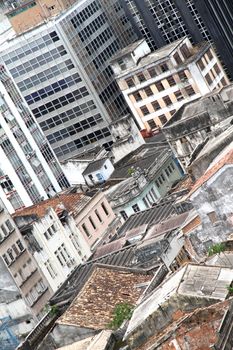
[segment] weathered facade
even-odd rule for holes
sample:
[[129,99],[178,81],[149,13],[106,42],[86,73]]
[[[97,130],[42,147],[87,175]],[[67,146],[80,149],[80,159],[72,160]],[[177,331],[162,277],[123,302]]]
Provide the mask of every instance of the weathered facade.
[[219,124],[229,118],[233,115],[233,86],[232,84],[205,96],[195,101],[187,103],[180,108],[162,130],[164,134],[175,154],[184,166],[187,167],[194,152],[198,152],[203,147],[203,143],[207,142],[209,137],[219,128]]

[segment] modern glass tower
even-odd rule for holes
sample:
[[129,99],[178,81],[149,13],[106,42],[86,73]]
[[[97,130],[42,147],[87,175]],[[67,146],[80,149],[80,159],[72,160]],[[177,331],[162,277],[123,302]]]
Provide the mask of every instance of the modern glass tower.
[[42,200],[53,196],[63,188],[70,186],[62,171],[59,163],[41,130],[31,113],[27,105],[12,80],[3,66],[0,66],[0,197],[10,213],[22,207],[29,206]]

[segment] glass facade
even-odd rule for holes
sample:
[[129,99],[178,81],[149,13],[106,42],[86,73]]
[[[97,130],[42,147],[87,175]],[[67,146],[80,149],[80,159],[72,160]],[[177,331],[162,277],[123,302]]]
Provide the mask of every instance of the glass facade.
[[112,142],[108,126],[111,121],[128,112],[128,108],[114,78],[110,63],[111,59],[119,49],[125,47],[137,38],[118,1],[92,0],[87,0],[73,6],[63,14],[52,20],[49,24],[34,29],[30,32],[11,41],[7,50],[2,53],[2,58],[36,118],[59,159],[64,160],[93,149],[98,145],[110,146]]

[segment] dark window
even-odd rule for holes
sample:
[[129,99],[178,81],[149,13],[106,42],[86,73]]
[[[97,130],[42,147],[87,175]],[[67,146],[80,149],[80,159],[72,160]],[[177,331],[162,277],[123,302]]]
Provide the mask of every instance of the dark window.
[[144,90],[144,91],[148,97],[153,95],[153,92],[150,87],[146,87]]
[[188,86],[188,88],[187,86],[185,90],[189,97],[190,96],[195,95],[195,92],[193,88],[191,87],[193,86]]
[[182,71],[178,73],[178,75],[181,81],[186,81],[188,79],[186,74],[185,71]]
[[103,221],[97,209],[96,208],[95,213],[100,223],[101,222],[102,224]]
[[135,213],[140,211],[140,209],[138,205],[139,204],[136,204],[132,206],[132,208]]
[[166,105],[166,106],[170,106],[172,103],[172,102],[169,96],[165,96],[163,99],[163,100]]
[[24,249],[24,247],[21,241],[19,240],[17,240],[16,243],[20,251],[23,251]]
[[173,56],[177,64],[182,64],[182,60],[179,54],[177,53],[175,53],[174,56]]
[[134,97],[136,101],[138,101],[142,100],[142,98],[140,94],[140,92],[137,92],[133,94]]
[[164,72],[168,71],[168,65],[165,63],[164,63],[160,65],[160,67],[163,73]]
[[96,230],[96,226],[92,218],[90,217],[92,216],[89,216],[89,220],[93,228]]
[[104,203],[102,201],[101,206],[107,216],[109,215],[109,213]]
[[208,72],[205,76],[205,78],[208,84],[211,85],[212,84],[212,80]]
[[217,75],[219,75],[221,71],[217,63],[216,63],[213,68],[214,68],[215,71]]
[[142,74],[138,74],[137,76],[138,80],[142,83],[142,82],[146,81],[146,79],[144,75],[145,74],[140,73]]
[[171,76],[167,78],[167,81],[170,86],[172,86],[176,85],[176,83],[173,77]]
[[125,211],[120,211],[120,213],[124,220],[127,220],[128,218],[128,216]]
[[89,239],[91,236],[84,222],[82,225],[81,224],[83,230]]
[[157,127],[157,126],[154,120],[152,119],[150,120],[147,121],[147,122],[150,128],[153,129]]
[[158,102],[156,101],[154,101],[150,104],[152,104],[154,111],[156,111],[160,109],[160,106]]
[[201,70],[203,71],[205,69],[205,65],[202,59],[200,59],[197,63]]
[[150,113],[147,107],[145,106],[144,106],[140,108],[141,111],[144,116],[149,115],[147,114],[151,114]]
[[176,91],[174,94],[178,102],[179,101],[180,101],[184,98],[181,92],[182,91]]
[[162,116],[159,116],[160,121],[163,126],[167,121],[167,119],[165,115],[160,115]]
[[134,82],[132,78],[130,78],[126,80],[126,82],[129,88],[134,87],[135,86]]
[[159,92],[164,90],[164,87],[162,83],[161,82],[157,82],[159,83],[156,83],[156,87]]
[[156,77],[157,74],[156,73],[155,68],[152,68],[148,69],[148,72],[151,78]]
[[224,87],[225,85],[226,87],[227,83],[224,77],[223,79],[222,77],[221,82]]
[[180,49],[182,54],[184,57],[185,58],[189,58],[191,55],[190,51],[186,44],[183,44]]
[[210,61],[214,58],[213,57],[211,50],[208,50],[207,53],[207,55]]

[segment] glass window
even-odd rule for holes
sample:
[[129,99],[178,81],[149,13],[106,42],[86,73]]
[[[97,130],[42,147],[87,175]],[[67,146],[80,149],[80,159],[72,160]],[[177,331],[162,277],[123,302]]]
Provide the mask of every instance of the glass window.
[[135,213],[140,211],[140,209],[138,205],[139,204],[136,204],[132,206],[132,208]]
[[147,114],[151,114],[150,113],[147,107],[145,106],[144,106],[140,108],[141,111],[144,116],[149,115]]
[[101,206],[106,215],[107,215],[108,217],[109,213],[107,209],[106,206],[102,201]]
[[153,92],[151,88],[150,87],[146,87],[144,90],[145,93],[148,97],[153,95]]
[[163,86],[162,82],[158,82],[157,84],[156,82],[156,87],[159,92],[164,90],[164,86]]

